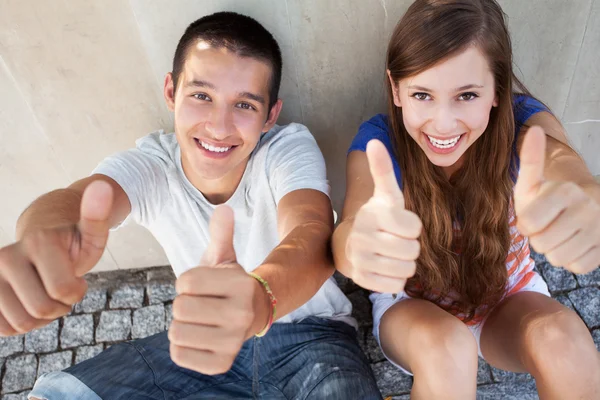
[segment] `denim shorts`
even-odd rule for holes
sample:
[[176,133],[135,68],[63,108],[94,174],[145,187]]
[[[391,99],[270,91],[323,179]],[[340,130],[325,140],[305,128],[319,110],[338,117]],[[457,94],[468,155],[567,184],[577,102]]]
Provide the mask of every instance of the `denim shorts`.
[[204,375],[175,365],[170,358],[167,331],[144,339],[116,344],[97,356],[60,372],[41,375],[29,397],[52,400],[76,399],[80,400],[203,399],[319,399],[381,399],[371,368],[357,341],[355,329],[343,322],[311,317],[299,322],[274,324],[266,336],[246,341],[228,373],[212,376]]

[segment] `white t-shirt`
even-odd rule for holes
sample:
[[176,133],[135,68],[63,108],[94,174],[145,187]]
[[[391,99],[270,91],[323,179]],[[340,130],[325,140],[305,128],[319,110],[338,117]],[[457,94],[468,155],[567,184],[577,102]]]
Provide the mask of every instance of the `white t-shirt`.
[[[209,241],[209,221],[215,207],[189,181],[182,170],[180,149],[174,133],[168,134],[158,131],[136,141],[136,148],[116,154],[103,160],[93,172],[111,177],[124,189],[131,203],[131,213],[123,223],[135,222],[147,228],[162,246],[177,276],[198,265]],[[287,194],[298,189],[315,189],[328,195],[329,190],[324,159],[315,140],[306,127],[298,123],[285,126],[276,126],[263,135],[251,155],[240,183],[232,197],[226,203],[234,210],[235,220],[234,245],[238,262],[248,273],[257,268],[280,242],[278,235],[277,204]],[[277,322],[290,322],[313,316],[342,320],[356,327],[356,323],[351,316],[352,305],[338,287],[334,279],[330,277],[312,299],[293,312],[281,318]]]

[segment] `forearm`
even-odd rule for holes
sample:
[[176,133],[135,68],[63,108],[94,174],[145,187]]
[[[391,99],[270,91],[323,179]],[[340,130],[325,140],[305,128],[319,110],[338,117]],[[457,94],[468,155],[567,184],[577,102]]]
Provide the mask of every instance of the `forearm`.
[[[277,301],[277,313],[276,318],[281,318],[304,304],[313,297],[334,271],[329,249],[332,227],[324,222],[313,221],[296,226],[267,257],[263,264],[253,271],[267,281]],[[268,319],[268,314],[264,316],[257,316],[257,325],[261,325],[257,331],[261,330]],[[264,311],[265,307],[260,307],[257,309]]]
[[591,174],[582,158],[571,148],[551,138],[548,138],[548,147],[545,171],[546,179],[558,181],[574,182],[578,185],[593,199],[600,203],[600,185]]
[[22,213],[17,222],[16,231],[16,237],[18,241],[29,231],[40,229],[47,229],[64,225],[74,224],[78,222],[79,218],[81,200],[82,196],[80,192],[68,188],[53,191],[43,195],[37,199]]
[[348,237],[352,229],[354,218],[350,218],[342,221],[337,227],[334,232],[332,240],[332,247],[334,260],[336,269],[345,276],[350,278],[351,276],[352,265],[348,259],[346,253]]

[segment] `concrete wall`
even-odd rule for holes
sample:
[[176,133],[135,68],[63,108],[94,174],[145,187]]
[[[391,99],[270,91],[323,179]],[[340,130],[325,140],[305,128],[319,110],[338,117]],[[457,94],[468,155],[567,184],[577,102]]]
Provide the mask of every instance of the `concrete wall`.
[[[86,176],[103,157],[134,145],[135,139],[159,128],[171,129],[172,119],[162,100],[162,84],[165,73],[169,71],[176,43],[188,24],[200,16],[222,10],[233,10],[252,16],[265,25],[280,41],[285,63],[281,95],[285,104],[280,123],[295,121],[309,125],[327,159],[335,207],[340,210],[344,187],[345,152],[360,122],[378,112],[384,111],[383,76],[384,52],[391,30],[412,1],[404,0],[155,0],[52,0],[0,0],[0,246],[13,241],[16,220],[25,207],[40,194]],[[600,0],[500,0],[509,18],[518,70],[532,92],[548,103],[566,126],[572,143],[580,150],[594,174],[600,174],[600,50]],[[129,227],[113,234],[103,259],[96,270],[139,267],[168,263],[160,248],[144,229]]]

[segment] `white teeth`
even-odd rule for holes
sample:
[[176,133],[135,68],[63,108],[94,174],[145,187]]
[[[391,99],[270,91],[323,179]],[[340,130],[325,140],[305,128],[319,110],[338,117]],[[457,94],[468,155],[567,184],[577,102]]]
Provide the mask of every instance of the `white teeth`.
[[212,152],[215,152],[220,153],[228,151],[231,147],[216,147],[201,141],[200,142],[202,146],[202,147]]
[[452,139],[446,140],[442,140],[436,139],[428,135],[427,136],[428,138],[433,145],[438,148],[445,149],[451,148],[455,146],[459,140],[462,135],[456,137]]

